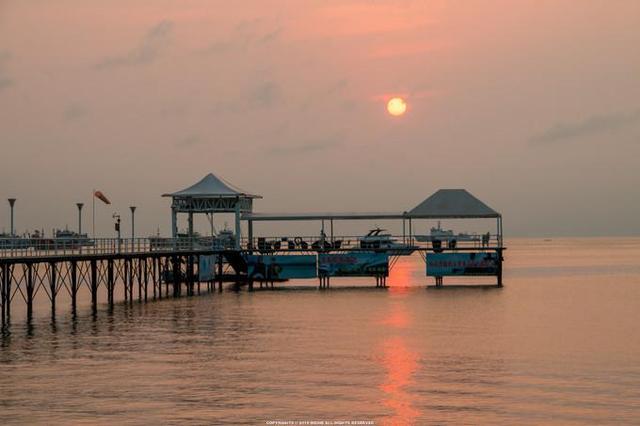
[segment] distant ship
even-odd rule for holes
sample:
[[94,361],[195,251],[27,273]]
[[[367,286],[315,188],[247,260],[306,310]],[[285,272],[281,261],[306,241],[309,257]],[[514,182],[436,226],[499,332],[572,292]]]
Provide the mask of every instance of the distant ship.
[[[194,232],[190,240],[188,233],[178,233],[176,237],[176,242],[179,246],[193,243],[198,248],[230,249],[235,247],[235,234],[230,230],[225,227],[225,228],[212,237],[203,237],[199,232]],[[173,248],[174,242],[172,238],[156,235],[149,237],[150,244],[152,250],[170,249]]]
[[453,240],[460,241],[479,241],[480,239],[479,235],[474,235],[466,233],[461,233],[455,234],[453,230],[442,229],[440,221],[438,221],[437,227],[431,227],[430,231],[430,235],[415,235],[416,241],[421,242],[429,242],[434,240],[445,241],[449,241]]

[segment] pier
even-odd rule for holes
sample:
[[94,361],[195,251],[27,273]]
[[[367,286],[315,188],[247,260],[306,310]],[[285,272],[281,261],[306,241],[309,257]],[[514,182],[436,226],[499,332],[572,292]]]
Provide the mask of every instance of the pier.
[[[13,235],[0,239],[0,299],[2,323],[9,324],[13,305],[24,302],[28,319],[32,318],[35,297],[44,292],[50,302],[51,312],[55,316],[61,291],[69,296],[72,312],[76,313],[79,291],[87,291],[90,297],[92,312],[96,313],[99,303],[105,303],[111,308],[117,303],[116,294],[122,294],[122,301],[128,303],[199,294],[203,287],[206,291],[221,290],[224,283],[233,283],[236,288],[254,289],[254,283],[270,288],[293,279],[317,279],[319,289],[329,289],[332,277],[370,277],[377,288],[386,288],[388,274],[399,257],[418,253],[425,262],[425,276],[433,277],[437,288],[444,286],[444,276],[494,276],[496,288],[502,286],[503,239],[501,215],[464,190],[440,190],[410,210],[398,213],[258,213],[253,211],[253,201],[261,197],[238,189],[209,173],[200,181],[184,190],[164,195],[172,198],[171,212],[172,236],[140,238],[19,238]],[[416,232],[416,222],[425,219],[495,219],[495,231],[481,234],[464,234],[433,227],[429,236]],[[402,222],[401,235],[392,235],[378,228],[365,235],[337,235],[334,231],[335,221],[362,221],[391,220]],[[320,235],[290,235],[256,236],[256,228],[261,222],[284,222],[303,221],[317,222],[320,226]],[[232,236],[213,233],[213,214],[232,213],[235,218],[235,232]],[[203,237],[194,233],[193,218],[194,214],[207,214],[212,224],[211,236]],[[187,235],[178,233],[178,214],[187,214]],[[245,223],[246,237],[241,234]]]

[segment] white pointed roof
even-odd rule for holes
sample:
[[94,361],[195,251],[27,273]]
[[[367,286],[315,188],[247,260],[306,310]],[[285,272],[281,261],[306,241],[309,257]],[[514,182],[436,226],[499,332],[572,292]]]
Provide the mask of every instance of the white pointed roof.
[[164,197],[181,197],[204,198],[244,197],[245,198],[263,198],[258,195],[251,194],[227,182],[211,173],[209,173],[197,183],[182,190],[173,193],[163,194]]
[[464,189],[441,189],[436,192],[414,208],[408,212],[407,217],[416,218],[496,218],[502,215],[491,208]]

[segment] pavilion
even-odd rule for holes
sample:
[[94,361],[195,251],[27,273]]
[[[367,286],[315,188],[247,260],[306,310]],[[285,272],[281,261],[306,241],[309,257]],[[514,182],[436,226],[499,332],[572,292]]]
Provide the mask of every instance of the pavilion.
[[235,248],[240,250],[241,234],[240,220],[242,214],[252,213],[253,201],[262,197],[243,190],[210,173],[198,182],[180,191],[164,194],[163,197],[172,197],[171,211],[172,217],[172,238],[176,238],[178,234],[178,213],[184,213],[188,215],[188,236],[193,237],[193,214],[205,214],[224,213],[235,213]]

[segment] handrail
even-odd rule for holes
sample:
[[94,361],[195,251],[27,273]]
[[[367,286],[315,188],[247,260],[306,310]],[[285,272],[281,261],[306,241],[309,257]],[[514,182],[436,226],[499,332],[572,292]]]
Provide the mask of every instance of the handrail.
[[[207,251],[219,249],[233,250],[235,246],[233,239],[220,239],[208,237],[176,238],[165,237],[117,238],[20,238],[0,238],[0,259],[16,257],[33,257],[86,254],[140,254],[158,251]],[[378,243],[374,240],[363,239],[362,235],[307,236],[268,236],[254,237],[250,240],[245,237],[241,238],[241,249],[267,252],[293,250],[317,250],[321,251],[332,250],[376,249],[399,250],[423,249],[429,247],[435,247],[433,241],[418,241],[415,236],[401,235],[392,235]],[[446,238],[441,240],[441,247],[447,249],[502,248],[501,239],[495,235],[491,235],[488,241],[475,238],[464,240],[456,240],[455,244],[449,243]]]

